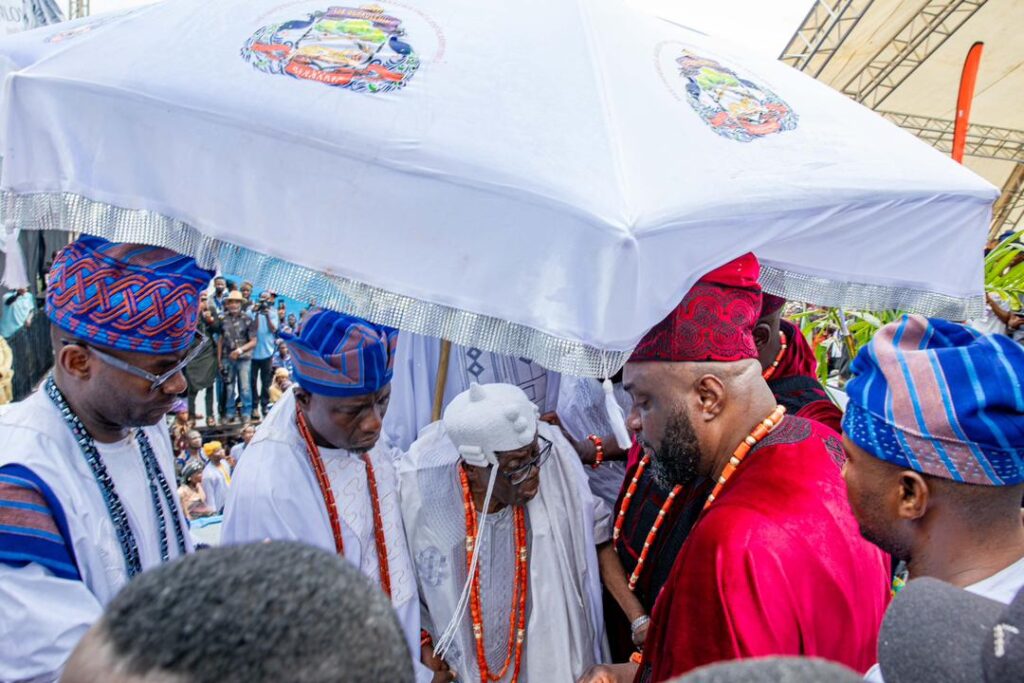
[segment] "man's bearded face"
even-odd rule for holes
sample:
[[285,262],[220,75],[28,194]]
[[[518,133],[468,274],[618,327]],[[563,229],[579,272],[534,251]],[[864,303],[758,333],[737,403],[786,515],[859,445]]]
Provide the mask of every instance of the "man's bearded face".
[[660,487],[670,489],[677,485],[688,486],[694,482],[699,475],[700,451],[699,443],[692,422],[684,411],[679,410],[668,418],[660,449],[654,452],[652,458],[652,474]]

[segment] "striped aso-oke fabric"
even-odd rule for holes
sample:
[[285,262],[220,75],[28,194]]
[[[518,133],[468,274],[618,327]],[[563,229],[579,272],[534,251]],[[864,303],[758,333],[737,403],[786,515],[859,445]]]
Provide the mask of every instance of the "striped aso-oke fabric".
[[860,351],[851,368],[854,376],[845,387],[850,398],[843,422],[843,431],[852,442],[880,459],[919,472],[960,482],[997,486],[1018,484],[1024,479],[1024,348],[1005,335],[984,335],[962,324],[912,315],[883,327],[869,344]]
[[389,327],[374,324],[360,318],[327,310],[323,310],[311,316],[303,325],[298,335],[284,333],[280,334],[291,354],[295,378],[301,387],[312,393],[336,397],[347,397],[373,393],[391,383],[398,331]]

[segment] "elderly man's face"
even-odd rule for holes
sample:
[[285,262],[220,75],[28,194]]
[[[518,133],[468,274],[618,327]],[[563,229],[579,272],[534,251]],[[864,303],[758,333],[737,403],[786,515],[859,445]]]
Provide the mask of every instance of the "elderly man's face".
[[541,471],[542,448],[550,449],[550,442],[545,441],[543,445],[536,436],[532,444],[520,449],[495,453],[498,459],[499,475],[496,480],[494,494],[497,500],[507,505],[524,505],[534,498],[539,490]]
[[302,409],[312,431],[331,447],[358,453],[369,452],[379,439],[392,388],[388,385],[374,393],[344,398],[312,394],[300,389],[295,392],[296,400]]
[[225,307],[228,313],[232,314],[236,314],[240,313],[241,309],[241,302],[237,300],[229,300],[225,302]]

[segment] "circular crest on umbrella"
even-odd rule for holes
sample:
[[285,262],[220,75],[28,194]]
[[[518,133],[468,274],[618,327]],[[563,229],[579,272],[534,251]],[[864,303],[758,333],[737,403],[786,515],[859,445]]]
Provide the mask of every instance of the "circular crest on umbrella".
[[283,74],[362,92],[388,92],[402,88],[412,77],[420,66],[420,58],[409,43],[404,40],[406,33],[401,18],[387,14],[383,8],[375,5],[344,7],[334,6],[308,14],[305,18],[264,26],[249,38],[242,50],[242,57],[260,71],[272,74]]
[[[725,65],[722,61],[690,50],[678,43],[666,42],[656,47],[656,62],[666,84],[678,99],[685,99],[705,124],[718,135],[734,141],[749,142],[773,134],[796,129],[799,117],[789,104],[757,78],[740,76],[735,69]],[[676,72],[674,83],[665,78],[663,63],[673,61]]]

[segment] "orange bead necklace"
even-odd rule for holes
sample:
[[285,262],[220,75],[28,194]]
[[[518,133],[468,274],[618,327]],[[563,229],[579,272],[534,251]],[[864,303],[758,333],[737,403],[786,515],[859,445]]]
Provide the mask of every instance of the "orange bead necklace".
[[[779,424],[785,412],[785,406],[778,405],[770,416],[760,423],[735,450],[704,507],[705,511],[720,492],[725,483],[753,447]],[[628,580],[628,588],[633,591],[642,573],[645,562],[663,522],[681,489],[682,485],[676,485],[669,493],[648,533],[635,567]],[[650,460],[650,456],[645,454],[638,464],[637,469],[627,489],[613,528],[613,543],[617,543],[620,537],[624,520],[641,477]]]
[[768,435],[782,422],[786,410],[784,405],[777,405],[771,414],[756,426],[744,440],[737,446],[716,483],[703,508],[705,512],[720,494],[724,486],[754,446]]
[[[513,513],[515,532],[515,579],[509,623],[509,636],[505,661],[500,671],[492,672],[487,661],[484,639],[483,612],[480,587],[480,571],[479,565],[471,578],[470,606],[477,659],[481,683],[502,680],[514,660],[514,666],[511,682],[516,683],[520,674],[522,653],[526,635],[525,628],[528,581],[528,550],[524,506],[514,506]],[[463,468],[458,467],[462,490],[467,533],[466,544],[467,573],[471,569],[473,549],[478,532],[476,511],[467,476]]]
[[785,354],[788,347],[788,341],[784,331],[780,330],[779,334],[781,345],[780,349],[776,357],[770,366],[763,371],[762,376],[766,381],[774,375],[781,361]]
[[[682,486],[677,484],[668,495],[648,533],[636,564],[628,582],[629,590],[634,590],[642,572],[646,559],[661,526]],[[639,482],[650,460],[650,456],[645,454],[640,461],[624,497],[613,528],[613,544],[619,540],[624,520]]]
[[[298,430],[305,443],[308,456],[316,478],[326,507],[337,554],[344,556],[344,546],[336,500],[319,450],[302,412],[296,408],[296,421]],[[391,598],[391,589],[387,547],[384,533],[375,473],[368,453],[363,453],[361,457],[366,467],[366,474],[373,513],[374,531],[379,567],[380,579],[382,590]]]

